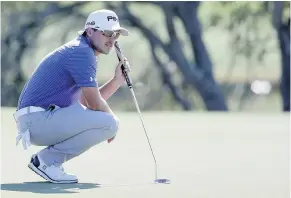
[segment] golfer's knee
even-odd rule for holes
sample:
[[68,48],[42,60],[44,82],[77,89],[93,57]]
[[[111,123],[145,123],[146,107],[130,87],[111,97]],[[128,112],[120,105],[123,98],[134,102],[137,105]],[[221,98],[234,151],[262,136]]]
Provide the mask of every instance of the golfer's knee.
[[119,129],[119,122],[117,118],[111,115],[108,118],[108,128],[107,133],[109,137],[110,138],[114,136],[115,136]]

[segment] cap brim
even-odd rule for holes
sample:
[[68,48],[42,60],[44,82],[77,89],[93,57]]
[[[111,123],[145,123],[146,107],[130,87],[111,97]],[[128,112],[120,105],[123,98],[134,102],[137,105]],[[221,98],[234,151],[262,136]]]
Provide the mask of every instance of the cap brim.
[[[129,31],[127,29],[120,27],[116,28],[114,28],[113,31],[116,31],[121,32],[119,33],[123,36],[128,36],[129,35]],[[78,34],[81,35],[83,34],[85,30],[82,30],[78,31]]]
[[122,36],[128,36],[129,35],[129,31],[127,29],[120,27],[117,28],[112,30],[115,31],[119,31]]

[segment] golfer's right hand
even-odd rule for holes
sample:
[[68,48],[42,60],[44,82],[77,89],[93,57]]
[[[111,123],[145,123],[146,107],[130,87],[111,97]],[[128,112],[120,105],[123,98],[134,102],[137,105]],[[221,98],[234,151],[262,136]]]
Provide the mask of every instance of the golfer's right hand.
[[123,65],[126,72],[129,73],[131,71],[130,66],[128,63],[127,59],[125,57],[124,60],[119,62],[117,66],[116,66],[114,78],[116,82],[118,82],[119,85],[123,85],[126,81],[125,76],[124,77],[123,72],[121,66]]

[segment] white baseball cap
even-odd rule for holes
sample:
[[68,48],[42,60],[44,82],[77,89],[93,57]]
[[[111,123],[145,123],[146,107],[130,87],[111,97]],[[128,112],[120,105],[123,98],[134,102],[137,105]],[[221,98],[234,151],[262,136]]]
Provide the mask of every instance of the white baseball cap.
[[83,33],[86,29],[90,27],[91,28],[97,29],[101,31],[107,30],[114,31],[119,31],[121,35],[126,36],[130,35],[129,34],[129,32],[127,29],[123,28],[120,26],[118,17],[115,12],[111,11],[113,10],[102,9],[100,10],[98,10],[91,13],[90,14],[87,19],[85,24],[84,29],[78,32],[79,34],[83,34]]

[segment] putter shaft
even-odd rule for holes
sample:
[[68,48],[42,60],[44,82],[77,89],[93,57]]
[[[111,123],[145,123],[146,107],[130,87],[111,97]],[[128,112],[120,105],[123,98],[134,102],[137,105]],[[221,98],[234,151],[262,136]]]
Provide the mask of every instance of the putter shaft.
[[[144,131],[149,145],[151,150],[152,155],[155,163],[155,178],[157,181],[158,176],[157,175],[157,164],[155,156],[146,131],[142,117],[137,100],[135,96],[135,94],[133,90],[132,82],[129,75],[127,73],[124,69],[123,64],[122,67],[122,71],[124,75],[128,86],[131,92],[136,108],[139,114],[140,120],[141,120]],[[116,41],[114,45],[115,47],[117,57],[119,61],[123,60],[124,58],[124,57],[119,46],[118,42]]]
[[153,150],[151,146],[150,141],[147,134],[144,124],[143,120],[139,107],[137,100],[135,96],[135,94],[133,90],[133,88],[130,88],[131,93],[135,103],[137,110],[138,111],[141,122],[146,136],[148,141],[148,143],[150,147],[151,151],[155,164],[155,177],[156,181],[158,177],[157,174],[157,164]]

